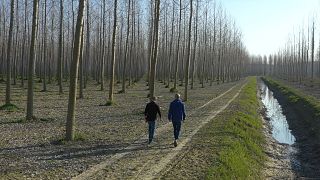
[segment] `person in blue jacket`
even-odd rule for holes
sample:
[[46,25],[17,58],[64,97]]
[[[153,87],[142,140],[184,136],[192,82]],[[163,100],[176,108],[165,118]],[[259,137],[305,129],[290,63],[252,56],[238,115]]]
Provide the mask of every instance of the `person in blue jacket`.
[[177,147],[177,141],[179,138],[179,137],[181,126],[182,121],[184,121],[186,117],[185,111],[185,107],[183,102],[182,102],[180,98],[180,94],[175,94],[175,100],[173,100],[170,104],[168,115],[168,118],[170,122],[171,120],[173,125],[174,131],[174,146]]

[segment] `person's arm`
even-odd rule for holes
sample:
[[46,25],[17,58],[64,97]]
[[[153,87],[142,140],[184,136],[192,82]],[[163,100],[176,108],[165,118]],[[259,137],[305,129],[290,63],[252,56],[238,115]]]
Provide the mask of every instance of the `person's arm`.
[[149,110],[149,104],[147,104],[144,112],[145,118],[146,122],[147,120],[147,118]]
[[168,120],[171,121],[172,119],[172,103],[170,103],[169,107],[168,116]]
[[182,106],[183,116],[183,120],[187,119],[186,118],[185,110],[185,106],[182,102]]
[[157,105],[157,113],[159,114],[160,120],[161,118],[161,113],[159,105]]
[[148,108],[148,103],[145,108],[144,115],[147,116]]

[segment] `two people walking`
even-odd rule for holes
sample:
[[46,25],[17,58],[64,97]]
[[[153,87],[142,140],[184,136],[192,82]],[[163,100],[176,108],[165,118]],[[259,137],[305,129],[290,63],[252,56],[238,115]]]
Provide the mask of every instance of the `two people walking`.
[[[182,121],[184,121],[186,117],[184,104],[181,99],[179,94],[175,94],[175,99],[170,103],[168,115],[168,120],[172,122],[173,126],[174,134],[174,143],[173,143],[176,148],[177,145],[177,141],[179,138],[179,136],[181,128]],[[152,141],[154,136],[155,124],[155,123],[157,116],[158,113],[161,120],[161,113],[159,105],[156,102],[156,98],[151,96],[150,101],[146,106],[145,111],[145,113],[144,111],[146,121],[148,124],[149,139],[148,143],[150,144]]]

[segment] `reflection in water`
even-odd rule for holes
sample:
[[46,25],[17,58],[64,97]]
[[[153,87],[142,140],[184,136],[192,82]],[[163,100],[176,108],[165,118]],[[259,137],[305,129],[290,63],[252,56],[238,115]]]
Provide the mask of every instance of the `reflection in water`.
[[281,143],[285,143],[290,145],[294,143],[295,139],[290,130],[285,116],[283,115],[282,108],[278,102],[277,99],[274,98],[273,93],[263,82],[261,84],[260,82],[261,95],[262,101],[267,110],[266,114],[269,119],[270,119],[270,123],[272,127],[272,135],[277,141]]

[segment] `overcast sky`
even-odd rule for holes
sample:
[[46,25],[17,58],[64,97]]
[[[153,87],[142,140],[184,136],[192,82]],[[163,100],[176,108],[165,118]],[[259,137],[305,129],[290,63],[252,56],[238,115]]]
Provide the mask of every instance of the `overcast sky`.
[[307,24],[309,18],[310,22],[315,14],[317,24],[316,25],[318,38],[320,34],[320,20],[319,16],[320,10],[320,0],[221,0],[221,2],[227,11],[235,20],[244,35],[244,43],[246,44],[247,48],[252,55],[265,55],[272,54],[275,52],[287,42],[288,35],[294,31],[294,29],[297,33],[304,22],[306,28]]

